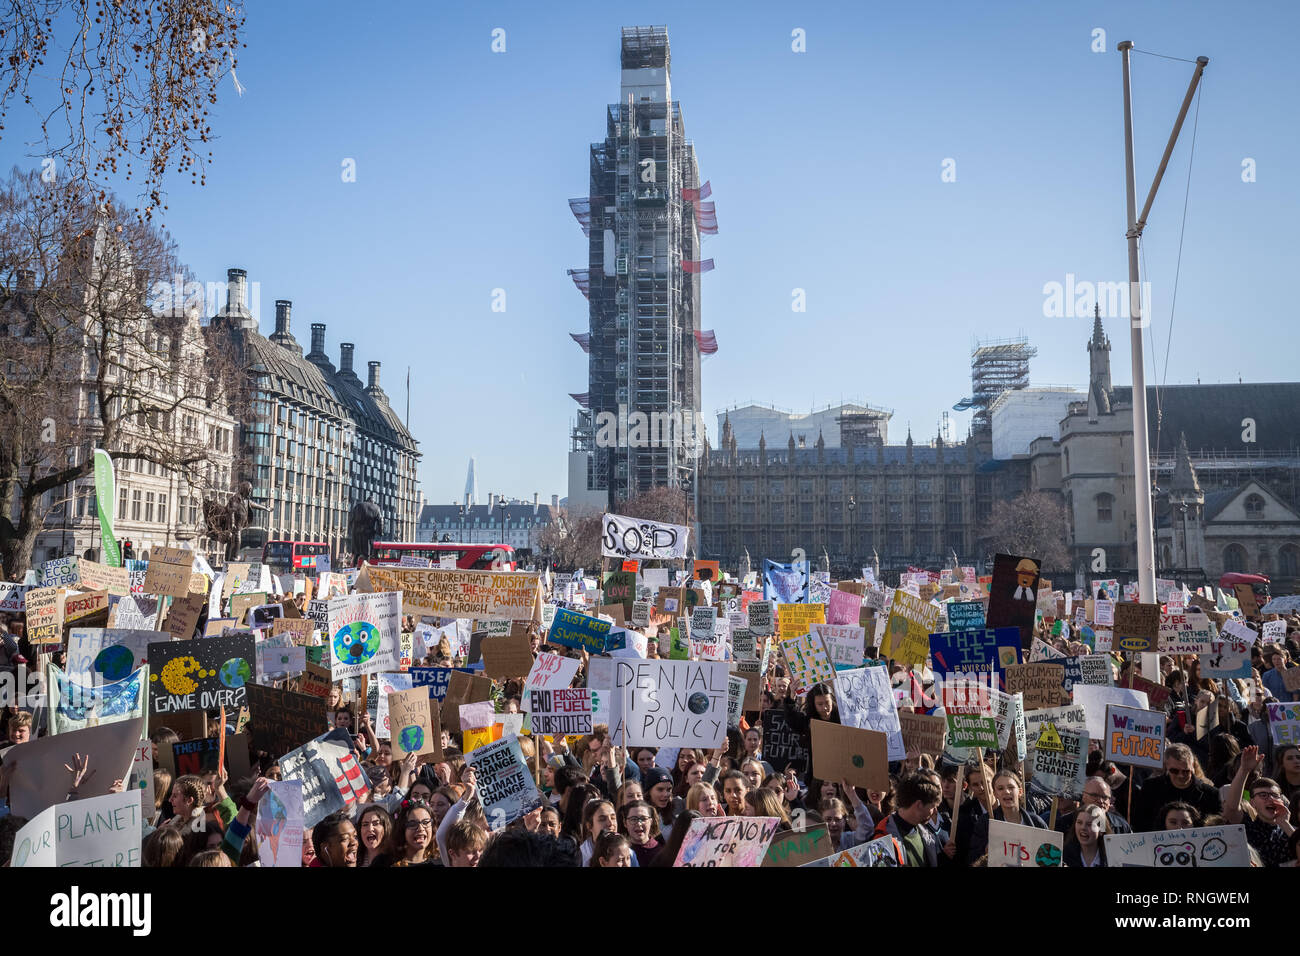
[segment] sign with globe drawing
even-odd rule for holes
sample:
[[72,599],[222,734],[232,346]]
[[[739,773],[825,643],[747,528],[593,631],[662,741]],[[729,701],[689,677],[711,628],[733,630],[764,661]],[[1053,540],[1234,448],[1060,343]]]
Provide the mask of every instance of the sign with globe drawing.
[[211,710],[224,706],[228,710],[246,705],[247,685],[255,679],[255,638],[250,634],[233,634],[225,637],[151,643],[148,648],[149,674],[149,708],[152,715],[200,709]]

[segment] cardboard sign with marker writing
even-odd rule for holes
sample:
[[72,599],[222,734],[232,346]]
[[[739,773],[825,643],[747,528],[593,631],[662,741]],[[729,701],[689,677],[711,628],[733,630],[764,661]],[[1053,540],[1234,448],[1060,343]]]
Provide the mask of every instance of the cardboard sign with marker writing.
[[264,592],[245,592],[233,596],[231,600],[231,614],[241,626],[244,622],[247,611],[254,607],[266,605],[268,598],[268,594]]
[[167,612],[164,628],[174,639],[184,640],[192,638],[199,619],[206,604],[206,596],[202,594],[188,593],[185,597],[174,598]]
[[1160,604],[1146,604],[1135,602],[1118,602],[1114,607],[1113,644],[1114,649],[1131,653],[1155,651],[1158,645],[1160,618]]
[[1008,665],[1004,670],[1007,694],[1024,693],[1024,708],[1031,710],[1053,707],[1070,702],[1070,695],[1064,690],[1063,681],[1065,669],[1062,665],[1053,661],[1041,661],[1032,663]]
[[889,779],[886,735],[877,731],[848,727],[827,721],[813,720],[810,724],[814,775],[821,780],[838,781],[842,779],[855,786],[878,790],[888,790],[890,783]]
[[441,744],[441,731],[435,704],[424,687],[388,693],[389,722],[392,752],[395,759],[399,759],[410,753],[422,755],[432,755],[435,763],[443,759]]
[[280,618],[273,621],[271,633],[273,637],[285,633],[289,634],[294,644],[299,645],[306,645],[310,640],[316,623],[308,618]]
[[1259,607],[1252,585],[1239,583],[1234,585],[1234,590],[1241,612],[1248,616],[1255,616],[1259,614]]
[[901,711],[898,714],[905,749],[908,754],[917,753],[941,754],[945,750],[947,734],[947,722],[944,717]]
[[531,669],[534,661],[529,638],[523,634],[518,635],[512,634],[507,636],[485,638],[482,643],[482,657],[484,664],[484,673],[488,678],[505,679],[526,677]]
[[303,693],[320,698],[328,697],[332,684],[331,673],[328,667],[308,662],[304,672],[299,678],[299,685]]
[[147,566],[144,587],[145,593],[185,598],[188,594],[193,561],[193,552],[180,549],[153,546],[150,550],[150,559]]

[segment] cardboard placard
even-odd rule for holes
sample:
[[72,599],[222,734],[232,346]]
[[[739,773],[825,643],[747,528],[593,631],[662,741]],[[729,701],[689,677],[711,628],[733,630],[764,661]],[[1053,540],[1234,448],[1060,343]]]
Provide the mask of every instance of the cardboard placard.
[[453,729],[460,727],[459,710],[460,705],[491,700],[492,681],[488,678],[468,674],[459,670],[452,670],[448,681],[446,694],[441,703],[440,714],[440,725]]
[[144,589],[146,593],[183,598],[190,592],[190,577],[193,566],[193,552],[168,547],[152,547],[150,551],[150,557],[146,570]]
[[314,621],[309,618],[296,618],[282,617],[272,622],[271,633],[272,637],[288,633],[295,645],[305,645],[309,643],[316,626]]
[[328,697],[332,682],[329,668],[313,663],[307,662],[304,673],[299,677],[299,686],[303,694],[319,698],[324,698]]
[[844,780],[853,786],[883,791],[889,787],[887,734],[871,730],[849,727],[827,721],[811,720],[810,725],[814,775],[819,779],[834,781]]
[[943,753],[947,740],[947,722],[945,717],[901,711],[898,716],[905,749],[908,754],[920,753],[939,754]]
[[1070,694],[1065,691],[1063,684],[1065,669],[1061,664],[1054,661],[1042,661],[1031,663],[1011,665],[1005,668],[1006,693],[1024,693],[1024,706],[1028,711],[1058,706],[1070,702]]
[[174,599],[168,611],[163,627],[174,640],[187,640],[193,638],[198,621],[206,605],[206,595],[192,592],[183,597]]
[[825,826],[819,825],[800,831],[788,831],[777,835],[771,843],[761,865],[765,867],[797,867],[823,858],[838,850],[829,837]]
[[1159,637],[1160,613],[1160,605],[1155,603],[1147,604],[1120,601],[1114,607],[1113,644],[1114,649],[1130,653],[1152,652],[1157,649]]
[[440,762],[443,758],[438,707],[423,687],[388,693],[388,711],[392,752],[395,759],[400,759],[409,753],[432,756],[432,762]]
[[482,657],[484,664],[484,675],[490,678],[501,679],[522,678],[527,676],[533,666],[534,659],[529,638],[526,634],[512,635],[487,638],[482,642]]

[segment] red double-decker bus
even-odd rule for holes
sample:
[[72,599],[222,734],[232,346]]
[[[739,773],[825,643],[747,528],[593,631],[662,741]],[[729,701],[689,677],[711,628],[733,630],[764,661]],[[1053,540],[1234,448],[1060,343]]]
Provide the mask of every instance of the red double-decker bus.
[[278,540],[267,542],[262,552],[262,562],[278,573],[315,573],[317,557],[330,555],[330,547],[327,543]]
[[444,557],[454,556],[456,569],[471,570],[489,570],[512,571],[516,569],[515,551],[511,546],[503,544],[472,544],[448,542],[425,542],[413,543],[391,542],[375,542],[374,547],[374,559],[372,563],[378,566],[388,566],[399,565],[404,555],[428,560],[432,568],[441,566]]

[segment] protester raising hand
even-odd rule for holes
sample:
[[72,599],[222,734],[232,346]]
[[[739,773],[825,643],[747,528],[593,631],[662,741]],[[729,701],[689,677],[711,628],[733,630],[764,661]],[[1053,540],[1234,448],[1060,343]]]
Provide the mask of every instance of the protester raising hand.
[[78,798],[78,791],[81,784],[88,781],[95,771],[89,769],[89,755],[84,756],[76,752],[73,757],[71,767],[65,763],[64,767],[71,775],[71,780],[66,799],[70,800]]

